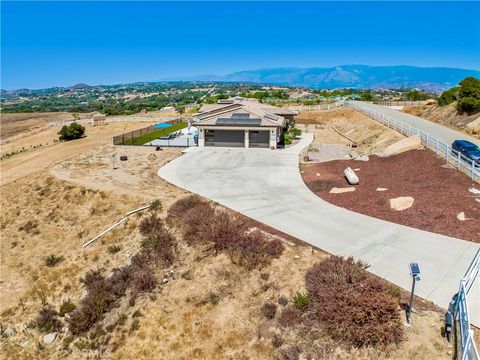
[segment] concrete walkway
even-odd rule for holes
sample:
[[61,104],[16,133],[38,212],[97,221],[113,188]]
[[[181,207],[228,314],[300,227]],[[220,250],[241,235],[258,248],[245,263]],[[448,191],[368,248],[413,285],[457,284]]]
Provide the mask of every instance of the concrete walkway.
[[[254,219],[273,227],[333,254],[354,256],[370,264],[370,271],[408,290],[412,287],[407,264],[411,261],[419,262],[423,277],[417,287],[417,294],[445,308],[458,288],[459,282],[480,245],[387,222],[359,214],[330,204],[319,198],[306,187],[299,172],[298,163],[300,151],[313,140],[312,134],[305,134],[299,145],[283,150],[224,148],[189,148],[183,156],[167,164],[158,171],[159,176],[180,187],[211,199]],[[480,326],[480,281],[476,282],[470,298],[470,309],[473,323]]]
[[458,139],[467,140],[480,146],[480,140],[460,132],[424,119],[419,117],[415,116],[382,106],[364,102],[360,103],[368,108],[372,109],[389,116],[395,119],[420,130],[445,143],[446,144],[451,145],[453,141]]

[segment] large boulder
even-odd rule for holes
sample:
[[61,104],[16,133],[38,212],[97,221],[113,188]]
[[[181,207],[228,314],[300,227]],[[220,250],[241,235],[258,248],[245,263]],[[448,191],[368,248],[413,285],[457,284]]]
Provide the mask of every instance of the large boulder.
[[390,145],[384,149],[381,155],[386,157],[402,153],[407,151],[416,149],[421,148],[422,144],[421,143],[421,139],[419,135],[415,135],[403,139]]
[[413,197],[398,197],[396,198],[390,199],[390,207],[395,210],[400,211],[410,208],[413,205],[414,199]]

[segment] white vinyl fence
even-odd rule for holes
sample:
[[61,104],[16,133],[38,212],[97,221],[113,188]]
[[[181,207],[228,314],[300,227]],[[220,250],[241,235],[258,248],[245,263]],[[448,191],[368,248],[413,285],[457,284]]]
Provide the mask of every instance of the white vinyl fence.
[[464,277],[460,280],[460,285],[454,309],[454,318],[455,324],[458,324],[459,338],[458,344],[460,349],[461,360],[479,360],[480,357],[473,338],[473,331],[470,322],[467,297],[474,283],[480,272],[480,250],[478,250]]
[[298,111],[313,111],[328,110],[337,108],[344,105],[344,101],[338,101],[338,102],[326,104],[314,105],[306,105],[292,106],[288,107],[289,110]]
[[443,157],[447,162],[466,174],[473,180],[480,183],[480,165],[453,149],[447,144],[418,129],[377,111],[365,106],[361,102],[353,101],[346,101],[346,105],[355,109],[391,128],[406,136],[419,135],[422,141],[422,143],[426,148],[434,151],[439,156]]

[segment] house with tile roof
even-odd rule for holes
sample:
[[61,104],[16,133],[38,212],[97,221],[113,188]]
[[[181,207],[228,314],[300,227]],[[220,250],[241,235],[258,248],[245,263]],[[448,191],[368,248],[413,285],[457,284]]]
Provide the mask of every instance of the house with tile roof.
[[236,147],[255,148],[265,148],[276,149],[282,134],[287,128],[290,122],[294,121],[295,112],[285,108],[277,107],[256,102],[241,98],[232,98],[233,101],[223,102],[219,104],[212,104],[202,107],[200,112],[193,117],[194,124],[199,128],[198,139],[198,146],[204,146]]

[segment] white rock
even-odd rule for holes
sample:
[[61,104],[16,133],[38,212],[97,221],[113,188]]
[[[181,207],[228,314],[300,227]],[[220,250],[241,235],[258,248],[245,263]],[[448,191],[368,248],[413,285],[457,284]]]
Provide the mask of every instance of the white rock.
[[316,176],[320,176],[320,173],[316,173]]
[[469,191],[470,192],[477,195],[480,195],[480,190],[479,190],[475,188],[470,188]]
[[344,170],[344,174],[347,180],[350,185],[356,185],[359,183],[359,179],[355,172],[349,167]]
[[55,332],[47,334],[43,337],[43,342],[46,344],[50,344],[54,342],[57,336],[57,333]]
[[354,168],[356,169],[352,169],[355,171],[360,171],[360,168]]
[[3,333],[5,336],[10,337],[14,335],[15,335],[16,331],[14,326],[11,324],[10,323]]
[[88,294],[87,290],[84,290],[80,296],[79,300],[81,301],[85,299]]
[[296,260],[300,259],[300,256],[299,255],[295,255],[294,258]]
[[170,272],[170,274],[174,274],[175,270],[174,272],[174,269],[171,269]]
[[369,156],[366,155],[362,155],[357,157],[353,160],[362,161],[369,161]]
[[340,188],[334,187],[328,192],[334,194],[338,194],[343,193],[356,191],[354,187]]
[[479,203],[480,203],[480,198],[475,198],[475,201]]
[[471,220],[471,218],[468,218],[466,217],[464,212],[461,212],[457,214],[457,218],[460,222],[461,221]]
[[421,147],[421,139],[419,135],[415,135],[403,139],[392,144],[385,148],[382,153],[383,156],[389,156],[399,154],[411,150],[416,149]]
[[383,188],[379,187],[375,190],[381,192],[389,190],[386,188]]
[[29,340],[25,340],[20,343],[20,347],[25,348],[29,346],[30,342]]
[[400,211],[410,208],[413,204],[414,202],[414,198],[412,197],[399,197],[391,199],[390,200],[390,207],[395,210]]
[[168,283],[169,279],[168,281],[168,278],[164,278],[162,281],[162,284],[164,284]]

